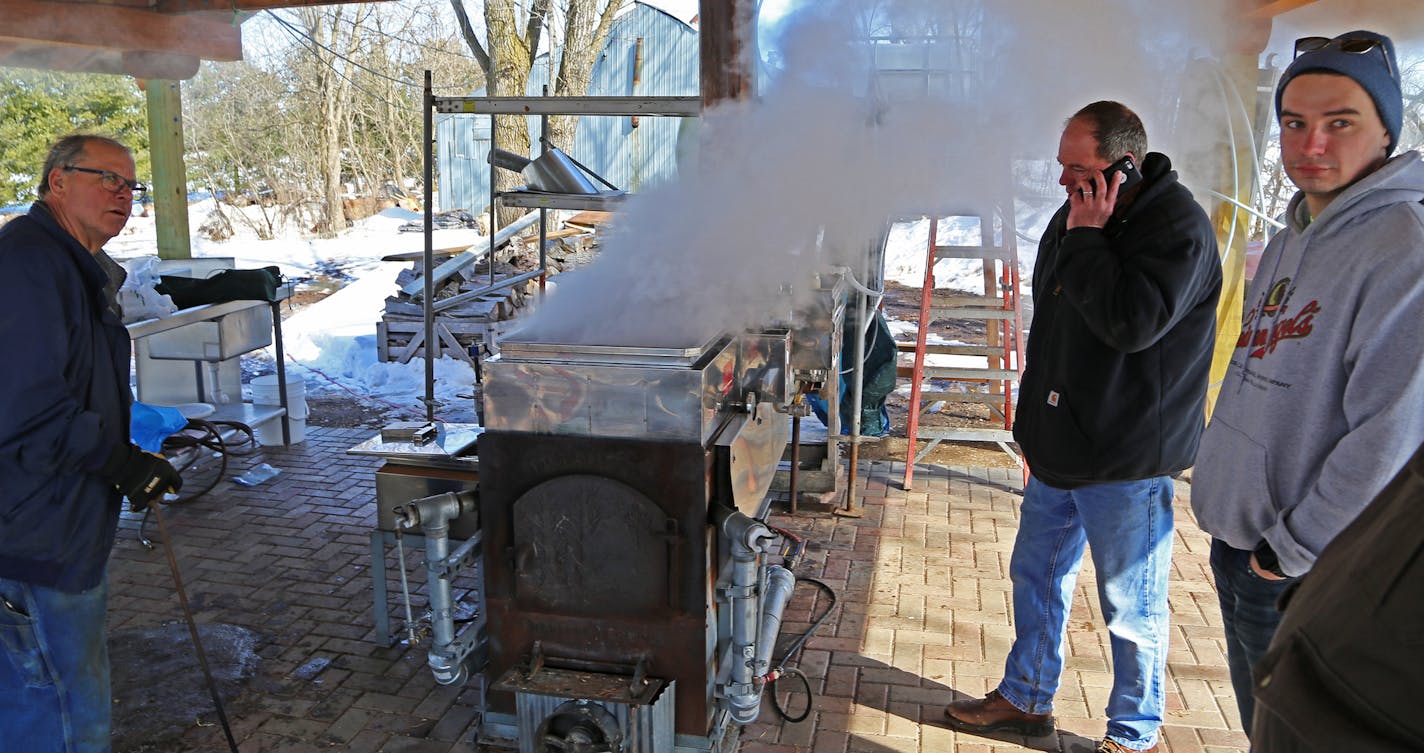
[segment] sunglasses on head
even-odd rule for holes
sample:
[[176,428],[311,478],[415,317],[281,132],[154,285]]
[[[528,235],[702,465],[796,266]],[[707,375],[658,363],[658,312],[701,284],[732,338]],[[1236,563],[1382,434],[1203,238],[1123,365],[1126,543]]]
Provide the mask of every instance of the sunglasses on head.
[[1294,57],[1298,57],[1303,53],[1319,51],[1332,47],[1348,54],[1365,54],[1373,50],[1378,50],[1390,75],[1395,75],[1383,40],[1364,37],[1340,38],[1330,38],[1317,36],[1298,38],[1294,45]]

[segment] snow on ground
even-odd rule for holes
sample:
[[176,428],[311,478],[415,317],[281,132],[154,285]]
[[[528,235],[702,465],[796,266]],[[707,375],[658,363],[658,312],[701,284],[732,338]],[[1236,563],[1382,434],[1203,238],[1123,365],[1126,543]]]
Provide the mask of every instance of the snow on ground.
[[[218,242],[193,234],[193,257],[231,257],[238,269],[278,265],[287,279],[308,279],[320,274],[339,274],[351,277],[339,291],[283,320],[283,334],[290,374],[305,378],[307,396],[346,395],[386,409],[393,419],[424,417],[425,360],[417,357],[405,364],[378,362],[375,326],[383,314],[386,297],[396,294],[395,278],[411,262],[383,262],[383,255],[422,250],[424,236],[419,232],[399,232],[400,226],[421,217],[416,213],[397,208],[381,211],[332,238],[311,238],[293,223],[278,227],[275,238],[262,241],[248,225],[234,221],[235,237]],[[437,416],[449,422],[473,422],[473,403],[468,397],[474,381],[473,371],[462,361],[443,357],[435,363]],[[124,232],[105,247],[112,257],[123,260],[152,254],[155,247],[154,217],[134,217]],[[474,230],[438,230],[434,235],[435,248],[481,243],[481,237]],[[189,206],[190,228],[200,228],[213,212],[213,202],[207,199]],[[224,206],[224,212],[260,212],[258,207],[238,209]],[[269,359],[276,357],[272,347],[264,351]]]
[[[418,232],[399,232],[398,227],[421,217],[417,213],[398,208],[388,209],[357,222],[349,229],[331,238],[310,237],[301,223],[291,219],[275,224],[273,240],[261,240],[250,223],[233,220],[234,237],[223,241],[212,241],[198,232],[213,213],[214,200],[207,199],[189,205],[189,218],[193,257],[234,257],[237,267],[258,267],[272,264],[279,265],[287,278],[304,278],[339,270],[355,276],[392,264],[380,261],[381,257],[393,253],[419,251],[423,248],[423,235]],[[105,248],[115,259],[153,254],[155,238],[155,217],[133,216],[123,233],[111,241]],[[476,243],[480,237],[474,230],[438,230],[435,236],[435,248]],[[240,212],[253,218],[253,223],[260,223],[261,207],[236,208],[224,205],[223,211],[230,215]]]

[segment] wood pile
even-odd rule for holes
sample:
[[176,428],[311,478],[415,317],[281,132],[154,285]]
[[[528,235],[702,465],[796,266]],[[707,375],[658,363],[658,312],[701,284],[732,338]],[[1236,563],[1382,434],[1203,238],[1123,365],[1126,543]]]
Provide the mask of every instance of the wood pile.
[[[470,250],[453,257],[437,257],[434,261],[434,355],[457,358],[473,365],[475,360],[498,352],[497,342],[539,296],[538,277],[484,293],[478,292],[491,286],[491,274],[483,252]],[[377,326],[378,358],[382,361],[404,363],[426,355],[423,300],[424,284],[424,260],[417,260],[397,276],[397,293],[387,298],[384,316]],[[538,268],[536,235],[535,243],[509,260],[495,261],[493,284],[497,285]],[[546,270],[551,277],[570,266],[563,257],[575,252],[583,252],[593,235],[586,233],[579,237],[550,239]],[[509,254],[499,254],[501,260]]]
[[[434,320],[435,358],[445,355],[463,360],[473,365],[474,358],[470,353],[491,352],[486,343],[494,343],[520,309],[528,305],[531,294],[537,294],[538,280],[528,281],[464,300],[437,312]],[[423,305],[420,297],[400,292],[386,299],[385,314],[377,326],[379,360],[404,363],[417,356],[424,357],[426,352]],[[490,286],[489,266],[482,263],[458,272],[442,283],[435,295],[436,304]],[[403,287],[419,282],[423,275],[423,265],[417,261],[413,267],[402,271],[396,283]],[[519,274],[509,263],[498,263],[495,269],[495,283],[502,282]]]

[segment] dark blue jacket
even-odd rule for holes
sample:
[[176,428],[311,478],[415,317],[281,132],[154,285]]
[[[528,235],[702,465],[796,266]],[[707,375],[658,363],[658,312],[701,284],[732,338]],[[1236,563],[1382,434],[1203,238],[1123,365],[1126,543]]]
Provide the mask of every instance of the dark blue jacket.
[[1139,480],[1182,470],[1192,465],[1205,420],[1205,395],[1214,342],[1216,306],[1222,282],[1215,232],[1206,214],[1176,177],[1165,154],[1151,153],[1141,162],[1145,181],[1134,200],[1102,228],[1066,229],[1067,204],[1052,219],[1041,240],[1033,278],[1033,315],[1013,432],[1036,479],[1053,487],[1069,488],[1098,483]]
[[104,289],[107,278],[95,258],[57,223],[43,202],[36,202],[28,214],[0,227],[0,338],[8,362],[0,367],[0,576],[69,592],[88,590],[100,582],[115,537],[121,495],[96,473],[113,449],[128,443],[131,394],[129,383],[130,342],[125,327],[106,303]]

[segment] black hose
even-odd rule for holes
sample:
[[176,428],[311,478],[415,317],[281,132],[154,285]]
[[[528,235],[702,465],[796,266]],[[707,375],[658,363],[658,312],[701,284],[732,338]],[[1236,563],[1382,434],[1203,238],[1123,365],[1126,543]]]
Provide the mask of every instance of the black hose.
[[[810,714],[813,704],[814,695],[809,680],[803,672],[796,667],[785,668],[783,673],[769,684],[767,690],[770,694],[773,708],[784,721],[791,723],[798,723],[805,720]],[[790,676],[798,678],[801,684],[807,700],[805,708],[799,715],[792,716],[781,704],[775,691],[775,683]]]
[[[161,454],[170,458],[184,450],[193,449],[192,457],[174,468],[181,475],[195,465],[202,456],[202,448],[218,453],[219,461],[217,472],[204,485],[172,500],[161,500],[165,504],[184,504],[194,501],[214,489],[226,474],[229,456],[250,454],[257,446],[253,430],[246,424],[229,420],[207,421],[200,419],[189,419],[184,429],[166,438],[162,443]],[[139,536],[145,546],[152,546],[146,535],[146,527],[153,508],[149,507],[145,511],[140,523]],[[223,429],[232,429],[242,436],[234,443],[227,443],[222,436]]]
[[805,578],[797,577],[797,583],[807,582],[817,586],[827,593],[830,602],[824,612],[816,618],[808,629],[795,640],[784,654],[773,663],[779,668],[783,666],[802,650],[813,633],[825,622],[837,605],[837,596],[830,586],[819,580],[812,578]]
[[[164,455],[169,456],[187,449],[201,448],[217,452],[220,461],[218,470],[206,484],[196,490],[164,503],[169,504],[183,504],[196,500],[216,487],[226,473],[229,456],[247,455],[257,447],[252,428],[240,422],[221,420],[212,422],[199,419],[190,419],[185,430],[165,439],[162,448]],[[176,469],[180,475],[197,463],[202,454],[200,450],[194,452],[192,458]],[[222,434],[225,429],[235,430],[240,436],[236,442],[230,443],[224,440]]]

